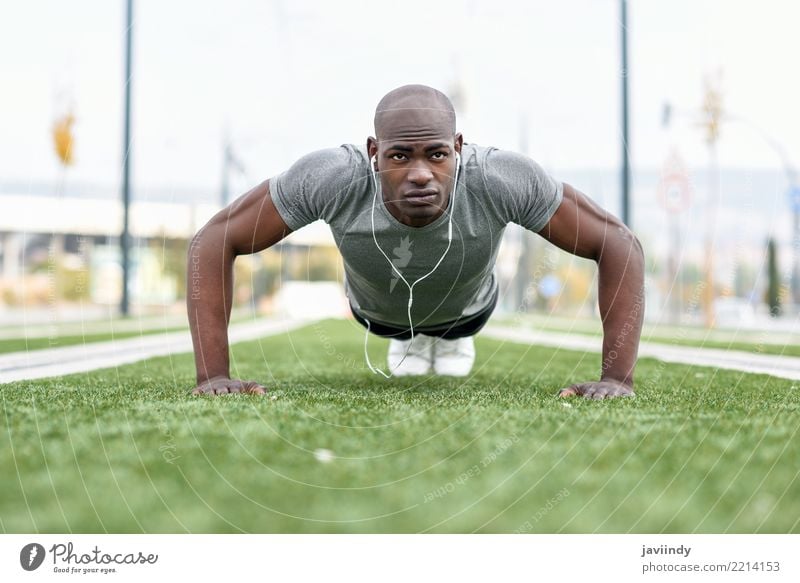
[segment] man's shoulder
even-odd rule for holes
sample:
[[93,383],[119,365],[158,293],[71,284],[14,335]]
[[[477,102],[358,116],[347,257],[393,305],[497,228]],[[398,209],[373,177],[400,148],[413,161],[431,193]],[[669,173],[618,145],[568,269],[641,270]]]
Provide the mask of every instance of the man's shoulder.
[[489,164],[493,165],[499,163],[524,160],[533,161],[529,156],[510,149],[507,149],[494,146],[484,146],[472,143],[465,143],[462,148],[462,163],[466,161],[470,161],[474,164],[484,167]]
[[529,157],[516,151],[492,146],[484,146],[472,143],[464,143],[461,155],[463,166],[477,170],[483,175],[491,174],[530,165],[536,163]]
[[471,174],[473,178],[470,185],[475,192],[485,194],[486,198],[496,209],[502,222],[515,222],[537,233],[555,211],[562,199],[562,186],[542,166],[529,156],[518,152],[492,147],[474,146],[467,154],[466,158],[475,170]]
[[513,150],[500,148],[492,146],[481,146],[474,144],[465,144],[462,150],[462,164],[466,164],[467,168],[472,167],[489,185],[500,180],[519,178],[520,180],[537,179],[546,173],[542,166],[533,158],[525,154]]
[[313,194],[319,197],[328,198],[336,196],[350,190],[354,182],[358,182],[364,176],[369,174],[369,164],[366,155],[366,149],[350,144],[343,144],[339,146],[311,151],[300,158],[285,172],[278,176],[276,182],[281,182],[286,186],[294,188],[307,195]]
[[300,158],[285,171],[269,179],[269,187],[273,202],[289,227],[296,230],[304,225],[321,218],[327,221],[336,213],[342,201],[348,199],[355,186],[364,182],[361,178],[370,172],[365,150],[351,144],[344,144],[338,147],[315,150],[306,154]]

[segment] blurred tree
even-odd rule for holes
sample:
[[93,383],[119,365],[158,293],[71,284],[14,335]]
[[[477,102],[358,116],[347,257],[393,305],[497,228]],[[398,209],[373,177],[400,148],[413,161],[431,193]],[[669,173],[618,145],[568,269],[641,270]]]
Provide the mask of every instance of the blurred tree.
[[250,304],[253,300],[253,275],[257,268],[256,259],[251,254],[237,257],[234,266],[234,273],[233,300],[236,305],[243,305]]
[[339,253],[335,247],[324,246],[314,246],[307,249],[306,275],[307,281],[341,281],[342,277],[343,267]]
[[163,272],[166,277],[171,278],[176,282],[177,298],[185,298],[186,290],[186,259],[188,251],[188,241],[184,239],[170,238],[163,234],[150,240],[150,247],[160,256]]
[[756,285],[757,275],[753,267],[740,258],[736,260],[734,276],[734,292],[735,296],[743,298],[749,297]]
[[262,274],[259,279],[259,295],[263,295],[270,296],[276,292],[281,282],[282,266],[282,258],[281,253],[274,248],[270,248],[261,253],[261,266],[260,270]]
[[90,272],[86,266],[65,265],[62,263],[58,268],[57,272],[61,290],[61,299],[69,301],[88,301],[90,298]]
[[571,307],[580,306],[587,303],[592,303],[592,288],[595,264],[581,261],[571,263],[560,267],[557,271],[557,275],[564,285],[563,289],[558,298],[558,307]]

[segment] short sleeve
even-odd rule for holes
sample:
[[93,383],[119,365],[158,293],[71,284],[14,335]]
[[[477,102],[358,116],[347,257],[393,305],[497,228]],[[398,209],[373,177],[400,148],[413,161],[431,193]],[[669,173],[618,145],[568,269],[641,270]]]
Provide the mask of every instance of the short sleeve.
[[285,222],[293,231],[319,219],[329,221],[338,205],[336,203],[344,198],[350,188],[356,168],[356,161],[351,147],[343,146],[336,148],[332,148],[315,151],[302,157],[287,170],[269,179],[269,189],[275,207]]
[[503,221],[516,223],[534,232],[538,232],[546,225],[561,203],[563,196],[563,184],[555,180],[537,163],[529,157],[513,152],[491,148],[485,159],[484,174],[487,189],[499,212]]

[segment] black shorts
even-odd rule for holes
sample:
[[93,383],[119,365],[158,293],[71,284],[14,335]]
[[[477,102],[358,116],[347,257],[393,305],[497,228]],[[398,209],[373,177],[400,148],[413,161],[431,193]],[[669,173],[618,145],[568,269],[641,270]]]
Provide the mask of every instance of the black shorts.
[[[450,340],[474,335],[482,329],[489,319],[496,306],[499,295],[496,291],[489,306],[477,314],[466,319],[458,319],[450,323],[443,324],[434,330],[429,330],[419,333],[428,336],[438,337]],[[378,336],[401,340],[411,339],[410,329],[397,327],[370,321],[368,327],[370,331]],[[367,327],[367,321],[355,310],[351,303],[350,307],[354,317],[362,326]]]

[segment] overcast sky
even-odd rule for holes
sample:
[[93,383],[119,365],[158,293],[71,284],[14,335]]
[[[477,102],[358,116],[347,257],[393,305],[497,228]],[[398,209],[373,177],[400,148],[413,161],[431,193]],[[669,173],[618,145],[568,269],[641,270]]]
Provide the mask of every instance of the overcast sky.
[[[260,181],[281,170],[307,151],[348,142],[363,143],[370,133],[373,108],[382,95],[399,84],[426,83],[450,93],[460,86],[459,123],[467,141],[513,149],[527,141],[529,154],[551,169],[616,167],[619,163],[619,3],[615,0],[401,2],[249,0],[137,0],[135,10],[133,181],[139,186],[189,186],[213,190],[220,182],[223,135],[227,128],[247,169],[247,181]],[[793,159],[800,159],[800,86],[797,73],[799,6],[792,1],[630,0],[632,162],[639,167],[659,167],[672,146],[677,146],[691,166],[702,167],[707,158],[702,136],[690,116],[701,104],[704,74],[721,71],[726,108],[782,141]],[[121,156],[124,0],[3,0],[0,10],[0,181],[54,182],[59,172],[50,132],[54,118],[72,105],[77,118],[75,162],[68,179],[114,185],[120,180]],[[780,159],[751,126],[739,123],[723,127],[719,153],[724,166],[777,167]],[[670,129],[662,127],[661,110],[667,99],[679,110]]]

